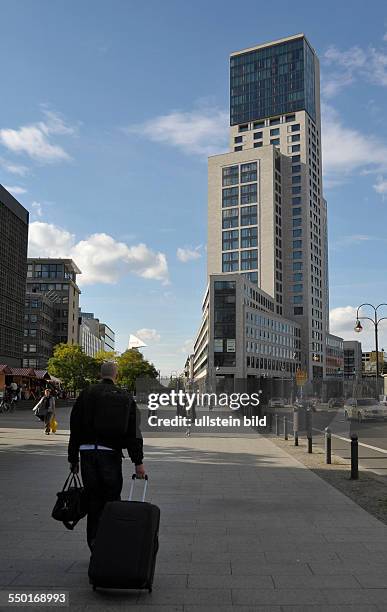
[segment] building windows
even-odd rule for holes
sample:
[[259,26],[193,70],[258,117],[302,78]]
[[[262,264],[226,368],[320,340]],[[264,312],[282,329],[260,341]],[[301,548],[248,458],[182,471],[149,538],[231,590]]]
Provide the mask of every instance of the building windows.
[[299,142],[300,140],[300,134],[293,134],[291,137],[291,142]]
[[303,274],[301,273],[294,273],[293,276],[293,281],[295,282],[302,281],[303,277]]
[[303,263],[301,262],[293,262],[293,271],[298,271],[302,270],[303,267]]
[[292,165],[292,174],[300,173],[301,171],[301,165],[297,164],[299,165]]
[[285,119],[286,122],[290,122],[295,121],[296,117],[295,114],[290,114],[292,115],[287,115]]
[[300,228],[296,229],[293,229],[293,238],[302,236],[302,229]]
[[[255,162],[250,162],[252,163],[242,164],[241,167],[241,183],[249,183],[247,182],[257,181],[257,163]],[[243,193],[243,186],[242,188],[242,195]],[[243,200],[242,198],[242,203],[244,203]]]
[[[293,219],[293,227],[301,226],[302,224],[302,219],[300,218],[295,218],[297,219]],[[300,214],[302,213],[297,213]]]
[[242,151],[243,147],[244,146],[235,146],[234,149],[235,152],[240,151]]
[[295,216],[301,215],[301,209],[302,211],[301,207],[296,207],[292,209],[292,215]]
[[248,131],[248,124],[242,124],[244,125],[239,125],[239,132],[244,132]]
[[259,140],[263,138],[263,132],[261,131],[257,132],[256,131],[253,135],[253,139],[255,140]]
[[254,148],[258,148],[263,146],[263,143],[261,142],[254,142]]
[[239,204],[239,188],[237,187],[232,187],[224,189],[223,188],[222,195],[222,206],[223,208],[227,207],[236,206]]
[[289,126],[291,130],[291,132],[295,132],[300,130],[300,124],[295,124],[291,126]]
[[292,176],[292,184],[302,183],[301,182],[301,175],[297,174],[296,174]]
[[300,145],[298,144],[296,145],[292,145],[291,148],[291,152],[299,152],[300,150]]
[[302,259],[302,251],[293,251],[293,259]]
[[302,240],[293,240],[293,248],[297,248],[298,249],[302,248]]
[[253,203],[257,203],[257,183],[251,183],[253,184],[245,185],[241,186],[241,205]]
[[251,249],[253,250],[241,251],[241,270],[252,270],[257,268],[258,266],[258,253],[257,249]]
[[271,138],[273,136],[279,136],[280,134],[280,128],[273,128],[275,129],[270,129],[270,134]]
[[264,121],[257,121],[253,123],[253,127],[254,131],[256,129],[260,129],[258,128],[264,127],[265,123]]
[[292,189],[292,193],[293,195],[298,194],[302,193],[301,192],[301,186],[293,186]]
[[239,183],[239,165],[234,165],[236,166],[232,166],[225,168],[222,169],[222,185],[225,186],[234,185]]
[[271,118],[269,122],[270,126],[275,125],[281,124],[280,123],[280,117],[275,117],[277,118]]
[[231,272],[238,271],[239,267],[239,256],[238,252],[232,252],[228,253],[223,253],[222,256],[222,271],[225,272]]
[[271,145],[278,146],[280,145],[280,138],[274,138],[276,139],[271,139],[270,142]]
[[239,245],[239,238],[238,234],[239,234],[238,230],[232,230],[230,231],[224,231],[222,234],[222,250],[226,251],[227,250],[233,250],[238,249]]
[[300,205],[302,202],[302,198],[300,197],[293,197],[292,200],[292,205]]
[[240,209],[241,213],[241,217],[240,224],[242,226],[253,225],[257,225],[257,206],[245,206]]
[[242,143],[243,141],[243,137],[241,136],[236,136],[238,137],[234,137],[234,143]]
[[231,228],[238,227],[239,215],[238,208],[233,208],[231,209],[227,209],[222,211],[222,228],[225,229]]
[[257,227],[248,227],[250,228],[241,229],[241,248],[245,248],[256,247],[257,245]]
[[258,281],[258,274],[256,271],[254,272],[243,273],[243,274],[249,281],[253,283],[257,283]]
[[293,292],[296,293],[301,293],[303,290],[303,285],[301,284],[297,284],[293,285]]
[[291,157],[292,163],[297,163],[301,161],[301,156],[299,155],[294,155]]
[[301,295],[294,295],[293,298],[293,302],[294,304],[298,304],[302,303],[303,299],[303,296]]
[[294,315],[303,315],[303,307],[294,307]]

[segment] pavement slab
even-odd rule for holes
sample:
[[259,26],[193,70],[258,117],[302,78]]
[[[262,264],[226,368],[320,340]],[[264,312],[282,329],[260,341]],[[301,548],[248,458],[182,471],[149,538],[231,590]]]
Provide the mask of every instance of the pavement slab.
[[[145,436],[145,458],[150,480],[148,500],[161,507],[160,545],[153,592],[91,590],[87,576],[89,556],[85,540],[85,520],[71,533],[50,517],[54,502],[67,474],[66,450],[69,410],[61,409],[58,434],[47,438],[29,414],[8,415],[0,432],[0,491],[2,514],[0,529],[0,591],[69,590],[71,610],[112,610],[135,609],[144,612],[364,612],[387,611],[387,574],[383,571],[387,561],[387,527],[265,437],[252,432],[241,435],[202,435],[161,437]],[[127,459],[124,463],[125,482],[123,498],[127,497],[132,466]]]

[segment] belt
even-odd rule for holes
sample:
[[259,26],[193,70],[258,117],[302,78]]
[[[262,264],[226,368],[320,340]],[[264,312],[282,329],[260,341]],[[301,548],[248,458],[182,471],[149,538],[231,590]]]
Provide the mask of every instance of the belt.
[[114,449],[101,445],[95,444],[84,444],[79,447],[79,448],[80,451],[85,450],[104,450],[113,451]]

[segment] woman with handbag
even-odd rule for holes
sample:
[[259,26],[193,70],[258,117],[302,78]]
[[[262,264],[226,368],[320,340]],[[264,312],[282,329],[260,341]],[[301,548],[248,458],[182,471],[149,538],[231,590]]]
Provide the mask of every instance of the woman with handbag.
[[37,405],[33,409],[37,417],[44,421],[45,428],[45,432],[48,436],[52,428],[52,422],[55,418],[55,398],[51,396],[51,392],[49,388],[46,388],[42,397],[39,401]]

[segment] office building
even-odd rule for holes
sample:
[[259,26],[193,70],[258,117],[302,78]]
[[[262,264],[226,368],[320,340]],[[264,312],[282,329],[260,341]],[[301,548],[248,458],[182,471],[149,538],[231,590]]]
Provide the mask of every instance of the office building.
[[342,378],[344,374],[344,342],[342,338],[329,333],[326,336],[326,367],[325,378],[329,379]]
[[80,311],[78,321],[78,342],[85,354],[93,358],[99,351],[104,350],[104,343],[100,336],[100,324],[99,319],[95,318],[94,313],[88,313]]
[[[209,158],[208,179],[208,227],[207,274],[210,288],[215,275],[239,275],[260,294],[269,296],[278,324],[283,316],[285,326],[289,320],[300,333],[298,362],[310,381],[321,381],[337,369],[336,341],[329,333],[328,251],[327,246],[327,207],[322,187],[319,61],[303,33],[233,53],[230,58],[230,152]],[[260,358],[254,360],[256,376],[262,376],[265,372]],[[209,344],[208,375],[216,361]],[[235,359],[239,364],[245,347],[237,344]],[[246,363],[238,368],[238,374],[250,369],[246,355]],[[275,377],[279,374],[275,367],[264,374]],[[213,308],[210,300],[209,311]]]
[[78,344],[78,323],[80,290],[77,285],[77,276],[81,272],[72,259],[30,258],[27,261],[27,276],[25,322],[24,332],[23,363],[32,367],[35,359],[38,363],[37,367],[44,368],[47,361],[51,355],[54,346],[59,343]]
[[103,342],[103,350],[108,351],[115,351],[115,333],[108,325],[104,323],[100,323],[99,328],[99,334]]
[[29,212],[0,184],[0,363],[15,367],[21,367],[22,361],[24,304],[25,298],[25,285],[27,254]]
[[344,355],[344,378],[348,379],[354,377],[359,379],[362,375],[362,347],[360,341],[344,341],[343,345]]
[[[362,372],[364,376],[376,376],[376,351],[367,351],[362,353]],[[382,348],[382,351],[378,351],[378,362],[379,374],[383,374],[387,373],[387,352],[386,354]]]

